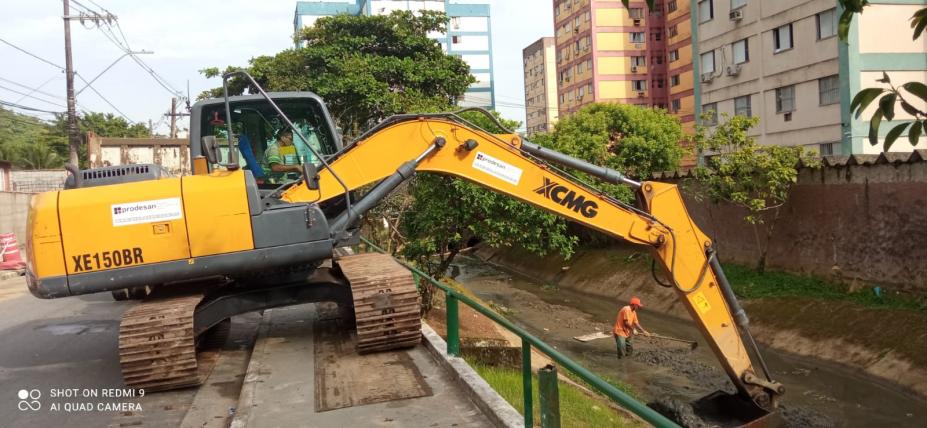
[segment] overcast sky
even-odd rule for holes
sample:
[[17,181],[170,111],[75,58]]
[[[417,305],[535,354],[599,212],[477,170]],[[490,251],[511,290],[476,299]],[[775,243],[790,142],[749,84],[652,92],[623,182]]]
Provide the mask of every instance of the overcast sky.
[[[105,8],[116,16],[129,46],[134,50],[147,50],[155,53],[139,56],[173,88],[185,93],[188,80],[193,99],[200,91],[221,85],[220,79],[204,79],[197,71],[205,67],[230,65],[243,66],[254,56],[273,54],[292,46],[293,20],[296,1],[290,0],[161,0],[152,2],[132,0],[77,0],[78,4],[94,9]],[[553,33],[551,1],[513,0],[477,1],[491,4],[496,96],[500,111],[505,117],[525,121],[521,53],[523,48],[539,38]],[[117,109],[133,122],[155,121],[157,132],[167,133],[167,123],[162,116],[169,109],[171,93],[130,58],[126,56],[92,84],[114,107],[88,89],[78,95],[78,110],[110,112],[118,114]],[[60,66],[64,66],[62,4],[61,0],[0,0],[0,38]],[[65,81],[63,72],[0,42],[0,100],[51,111],[65,111]],[[71,29],[75,70],[87,80],[91,80],[123,54],[95,24],[72,21]],[[17,92],[28,93],[43,84],[40,91],[27,98]],[[77,79],[75,88],[80,89],[85,85]],[[29,113],[46,118],[49,114]]]

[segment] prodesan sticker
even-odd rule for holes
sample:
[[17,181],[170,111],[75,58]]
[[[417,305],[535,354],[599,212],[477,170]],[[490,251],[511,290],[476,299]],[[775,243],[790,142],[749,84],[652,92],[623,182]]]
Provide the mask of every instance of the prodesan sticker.
[[180,198],[165,198],[167,199],[152,200],[118,204],[113,204],[111,207],[112,219],[114,227],[181,219],[183,214],[181,201]]
[[481,152],[477,152],[472,164],[472,167],[476,169],[515,185],[519,184],[523,170],[512,165]]

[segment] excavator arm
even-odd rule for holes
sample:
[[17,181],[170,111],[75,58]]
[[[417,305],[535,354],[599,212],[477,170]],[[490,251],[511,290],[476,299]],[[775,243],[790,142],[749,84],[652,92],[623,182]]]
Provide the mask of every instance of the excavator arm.
[[[784,391],[782,385],[771,379],[747,327],[747,317],[737,301],[712,250],[712,242],[695,224],[688,214],[678,187],[671,184],[656,182],[637,183],[610,169],[595,166],[557,152],[542,148],[511,134],[491,134],[451,114],[395,116],[380,124],[328,160],[311,186],[297,185],[282,193],[281,199],[288,202],[322,202],[377,182],[370,191],[332,222],[332,232],[335,238],[415,172],[429,172],[455,176],[510,196],[625,241],[647,247],[666,272],[675,290],[743,399],[769,410],[776,406],[777,399]],[[633,186],[639,195],[640,207],[625,204],[555,168],[551,162],[587,172],[604,180]],[[764,377],[758,376],[745,342],[763,367]]]

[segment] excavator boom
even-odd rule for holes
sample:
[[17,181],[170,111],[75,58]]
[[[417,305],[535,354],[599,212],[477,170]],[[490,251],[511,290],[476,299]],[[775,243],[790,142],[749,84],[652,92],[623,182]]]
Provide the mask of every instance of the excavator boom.
[[[757,375],[742,337],[746,337],[751,349],[761,359],[746,327],[746,316],[730,289],[712,250],[712,242],[695,224],[688,214],[679,190],[675,185],[657,182],[637,183],[616,172],[535,145],[511,134],[494,135],[467,123],[455,115],[410,115],[393,117],[368,132],[357,141],[329,159],[330,167],[318,171],[317,186],[293,186],[280,196],[286,202],[325,201],[345,194],[342,185],[352,191],[373,183],[379,183],[332,224],[336,241],[338,232],[381,200],[415,171],[444,174],[458,177],[507,195],[622,240],[647,247],[668,274],[677,293],[740,394],[763,408],[773,408],[783,389],[776,381]],[[580,182],[541,159],[578,169],[609,181],[627,184],[637,188],[643,206],[635,207],[621,202]]]

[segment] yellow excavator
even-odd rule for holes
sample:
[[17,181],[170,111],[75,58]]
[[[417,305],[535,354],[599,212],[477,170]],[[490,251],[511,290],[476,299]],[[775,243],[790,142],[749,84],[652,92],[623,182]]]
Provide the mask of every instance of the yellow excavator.
[[[346,147],[321,98],[309,92],[267,93],[245,72],[225,74],[223,83],[236,74],[248,79],[257,94],[199,101],[192,109],[190,129],[192,176],[170,177],[156,165],[130,165],[71,171],[65,190],[36,194],[29,210],[27,285],[35,297],[54,298],[109,291],[119,298],[144,299],[126,311],[120,324],[119,357],[126,386],[156,390],[195,385],[203,381],[203,366],[197,359],[197,339],[223,327],[231,316],[263,309],[320,301],[337,302],[355,321],[359,353],[413,346],[420,341],[419,300],[411,275],[388,256],[369,254],[336,256],[336,249],[357,243],[357,220],[417,172],[444,174],[464,179],[622,240],[650,249],[735,387],[737,394],[715,393],[699,401],[706,410],[726,414],[745,424],[764,419],[774,410],[785,388],[772,378],[749,331],[747,317],[725,277],[710,240],[689,217],[678,187],[672,184],[634,180],[614,170],[592,164],[534,144],[506,131],[496,134],[477,127],[453,113],[400,115],[385,119]],[[285,171],[265,171],[257,160],[269,149],[283,128],[303,142],[302,165]],[[564,169],[578,170],[604,181],[632,187],[639,198],[636,205],[625,204],[567,174]]]

